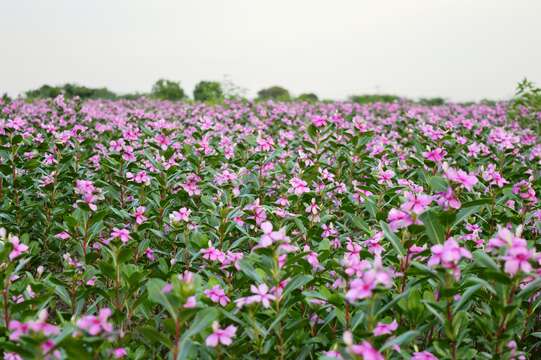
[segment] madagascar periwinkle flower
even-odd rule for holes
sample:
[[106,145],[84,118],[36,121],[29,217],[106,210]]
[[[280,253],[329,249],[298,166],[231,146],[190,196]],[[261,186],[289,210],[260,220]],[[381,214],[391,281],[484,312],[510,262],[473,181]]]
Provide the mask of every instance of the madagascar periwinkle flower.
[[307,186],[307,182],[297,177],[293,177],[289,182],[291,186],[291,187],[288,191],[293,193],[296,195],[301,195],[310,191],[309,187]]
[[393,332],[398,328],[398,324],[396,320],[394,320],[390,323],[388,323],[378,322],[375,327],[373,331],[374,336],[379,336],[391,334]]
[[431,353],[427,351],[423,351],[421,352],[414,352],[412,358],[411,356],[411,360],[438,360],[438,358]]
[[432,255],[428,262],[428,266],[435,267],[433,266],[440,265],[447,269],[451,269],[457,281],[460,277],[460,269],[458,264],[462,257],[466,258],[471,259],[472,255],[468,250],[460,246],[453,238],[449,238],[449,239],[445,241],[443,245],[438,244],[431,247]]
[[229,325],[224,329],[220,328],[219,322],[214,322],[212,326],[212,333],[206,338],[205,342],[207,346],[211,347],[215,347],[219,345],[229,346],[232,342],[232,338],[235,337],[237,329],[234,325]]
[[124,244],[128,243],[130,236],[129,231],[126,229],[120,229],[115,227],[112,231],[110,237],[112,239],[118,239]]
[[90,335],[95,336],[101,333],[109,333],[113,331],[113,326],[108,320],[112,313],[112,311],[108,308],[103,308],[99,310],[98,315],[86,315],[82,317],[77,322],[77,326],[82,330],[86,331]]
[[22,254],[27,252],[29,248],[27,245],[23,244],[17,236],[12,236],[10,235],[9,241],[12,245],[12,249],[10,253],[9,254],[9,260],[13,260],[22,255]]
[[226,306],[230,301],[229,297],[225,295],[225,291],[219,286],[221,285],[216,285],[210,289],[204,290],[204,293],[212,302],[220,304],[222,306]]
[[472,174],[459,169],[460,170],[455,170],[454,168],[448,167],[445,172],[445,176],[450,180],[454,182],[458,183],[468,191],[472,191],[474,186],[479,182],[476,176]]
[[[535,356],[539,301],[541,210],[536,198],[541,186],[541,139],[536,128],[541,112],[520,91],[515,102],[428,105],[399,99],[391,103],[246,101],[225,99],[216,103],[172,101],[143,98],[135,100],[73,99],[66,95],[55,100],[0,98],[0,204],[0,220],[5,228],[25,236],[15,237],[0,228],[0,330],[6,333],[0,344],[5,359],[16,360],[31,356],[48,359],[87,357],[130,358],[150,356],[230,359],[244,357],[365,359],[404,358],[428,360],[477,356],[518,359]],[[414,329],[427,330],[425,336],[414,335]],[[444,322],[433,328],[437,318]]]
[[170,215],[169,213],[169,218],[172,224],[173,223],[188,222],[191,214],[191,210],[184,207],[183,207],[178,210],[179,211],[173,211]]

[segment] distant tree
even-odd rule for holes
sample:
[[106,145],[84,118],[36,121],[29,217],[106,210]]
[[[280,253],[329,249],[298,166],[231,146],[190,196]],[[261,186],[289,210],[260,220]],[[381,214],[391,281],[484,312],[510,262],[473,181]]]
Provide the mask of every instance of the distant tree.
[[186,97],[184,91],[180,85],[180,82],[177,82],[164,79],[159,79],[153,86],[151,95],[156,98],[164,100],[180,100]]
[[297,97],[298,100],[310,102],[317,102],[319,99],[317,95],[313,93],[303,93]]
[[285,88],[278,86],[274,86],[260,90],[257,94],[258,95],[257,99],[260,100],[267,100],[286,101],[290,100],[290,96],[289,92]]
[[25,97],[29,99],[52,98],[54,98],[62,93],[62,89],[59,87],[55,87],[44,84],[41,87],[37,89],[31,90],[25,92]]
[[195,87],[193,93],[194,100],[199,101],[216,101],[223,100],[224,96],[220,82],[212,81],[200,81]]
[[422,105],[433,106],[437,106],[444,105],[445,103],[445,99],[439,97],[436,97],[432,98],[421,98],[418,102]]
[[82,99],[116,99],[116,94],[104,87],[102,88],[91,88],[69,83],[62,86],[54,86],[44,85],[37,89],[25,92],[26,98],[31,99],[50,98],[54,98],[61,94],[68,98],[78,97]]
[[373,103],[377,102],[388,103],[396,102],[400,100],[400,97],[392,95],[378,94],[370,94],[366,95],[353,95],[349,97],[350,101],[361,104],[366,104]]

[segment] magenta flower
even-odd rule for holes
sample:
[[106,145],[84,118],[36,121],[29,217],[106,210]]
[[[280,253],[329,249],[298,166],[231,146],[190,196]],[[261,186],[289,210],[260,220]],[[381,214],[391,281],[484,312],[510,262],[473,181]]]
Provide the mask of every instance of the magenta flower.
[[411,356],[411,360],[438,360],[438,358],[431,353],[427,351],[422,351],[424,352],[414,352],[412,358]]
[[412,212],[416,214],[420,214],[425,211],[427,207],[431,204],[433,200],[432,196],[424,194],[417,194],[407,191],[403,193],[407,201],[401,206],[401,210],[408,212]]
[[129,241],[129,231],[126,229],[119,229],[115,227],[114,227],[112,232],[111,233],[111,239],[116,239],[116,238],[120,239],[121,242],[125,244]]
[[141,224],[145,222],[147,219],[144,215],[146,209],[144,206],[140,206],[138,207],[137,207],[134,213],[135,220],[137,224]]
[[427,152],[423,152],[423,156],[428,160],[436,163],[440,163],[443,159],[447,153],[445,149],[441,148],[434,148],[436,149]]
[[256,295],[251,296],[251,302],[254,302],[261,303],[265,309],[270,307],[270,302],[275,300],[277,298],[273,295],[269,293],[269,289],[267,285],[265,284],[261,284],[256,287],[255,285],[251,285],[250,290],[251,288],[252,293]]
[[28,251],[29,247],[26,245],[20,242],[19,238],[16,236],[11,236],[10,242],[12,245],[12,249],[9,255],[9,260],[13,260],[18,257],[24,253]]
[[304,193],[310,192],[310,190],[306,182],[301,179],[297,177],[293,177],[289,182],[292,187],[288,191],[293,193],[297,195],[301,195]]
[[210,289],[205,290],[204,293],[211,301],[215,303],[219,303],[222,306],[226,306],[230,301],[229,297],[225,296],[225,291],[218,285],[216,285]]
[[428,266],[434,267],[439,264],[445,268],[452,270],[457,280],[460,276],[460,269],[458,266],[459,260],[463,257],[471,259],[472,255],[468,250],[459,246],[457,242],[454,239],[450,238],[442,244],[444,245],[439,244],[432,246],[431,249],[432,255],[428,262]]
[[462,170],[456,170],[452,168],[448,168],[445,173],[445,175],[450,181],[456,182],[460,184],[469,191],[471,191],[478,181],[477,177],[475,175],[469,174]]
[[108,322],[108,318],[113,314],[109,308],[103,308],[99,311],[98,316],[92,315],[86,315],[77,321],[77,326],[81,329],[87,331],[90,335],[95,336],[103,332],[108,333],[112,332],[113,328],[112,324]]
[[518,244],[520,245],[508,247],[506,254],[503,258],[504,258],[505,262],[504,268],[505,272],[512,276],[516,275],[520,271],[527,273],[531,272],[532,267],[529,261],[533,255],[532,251],[522,244]]
[[169,218],[172,223],[178,223],[182,221],[187,222],[189,221],[190,213],[191,215],[191,210],[184,207],[183,207],[177,211],[173,211],[169,216]]
[[389,227],[394,231],[403,228],[407,227],[410,225],[414,224],[414,220],[409,213],[394,208],[389,211],[387,219],[389,223]]
[[378,336],[390,334],[395,331],[398,327],[398,324],[396,320],[394,320],[390,323],[385,323],[379,322],[376,326],[373,331],[374,336]]
[[369,342],[365,340],[360,344],[354,344],[350,346],[350,351],[355,355],[361,356],[363,360],[385,360],[382,354],[372,346]]
[[124,357],[127,356],[127,352],[125,348],[119,347],[121,348],[116,348],[113,350],[113,354],[114,358],[119,359]]
[[235,337],[237,329],[234,325],[230,325],[224,329],[219,328],[219,323],[215,321],[212,326],[213,332],[207,337],[205,342],[207,346],[211,347],[215,347],[221,344],[225,346],[229,346],[232,342],[232,338]]

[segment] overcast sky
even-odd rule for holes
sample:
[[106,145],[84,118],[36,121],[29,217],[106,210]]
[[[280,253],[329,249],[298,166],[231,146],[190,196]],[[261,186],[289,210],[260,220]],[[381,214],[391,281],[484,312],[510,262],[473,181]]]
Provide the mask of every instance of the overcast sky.
[[14,95],[43,84],[77,83],[90,86],[105,86],[117,92],[148,91],[156,79],[163,77],[180,81],[189,93],[198,80],[223,80],[226,75],[252,95],[264,86],[283,85],[294,94],[311,91],[324,98],[345,99],[348,95],[379,92],[412,97],[441,96],[451,100],[500,99],[512,95],[517,82],[525,77],[541,84],[541,0],[333,0],[87,0],[0,0],[0,91]]

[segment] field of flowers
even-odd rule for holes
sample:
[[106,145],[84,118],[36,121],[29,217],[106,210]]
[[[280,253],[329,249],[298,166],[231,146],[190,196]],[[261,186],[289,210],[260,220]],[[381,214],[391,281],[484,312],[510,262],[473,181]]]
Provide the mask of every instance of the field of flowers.
[[424,106],[406,102],[360,105],[347,102],[323,103],[259,103],[230,101],[217,105],[149,100],[87,101],[68,100],[60,96],[52,101],[0,101],[0,351],[5,359],[415,359],[534,359],[541,345],[541,240],[541,212],[538,200],[541,183],[541,142],[535,132],[509,119],[506,104]]

